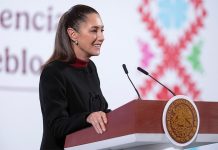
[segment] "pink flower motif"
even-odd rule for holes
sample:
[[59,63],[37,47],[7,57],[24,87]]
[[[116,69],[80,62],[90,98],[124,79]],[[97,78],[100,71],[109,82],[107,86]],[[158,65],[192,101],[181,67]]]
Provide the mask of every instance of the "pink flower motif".
[[139,39],[138,41],[140,48],[140,49],[142,53],[141,66],[144,67],[148,67],[148,66],[150,62],[154,56],[153,53],[152,53],[150,48],[148,44]]

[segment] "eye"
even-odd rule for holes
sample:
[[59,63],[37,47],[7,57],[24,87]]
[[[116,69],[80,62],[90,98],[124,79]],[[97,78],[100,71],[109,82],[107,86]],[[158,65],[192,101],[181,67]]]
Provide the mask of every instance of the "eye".
[[101,32],[104,32],[104,29],[101,29]]
[[91,32],[98,32],[96,31],[98,30],[95,29],[91,30]]

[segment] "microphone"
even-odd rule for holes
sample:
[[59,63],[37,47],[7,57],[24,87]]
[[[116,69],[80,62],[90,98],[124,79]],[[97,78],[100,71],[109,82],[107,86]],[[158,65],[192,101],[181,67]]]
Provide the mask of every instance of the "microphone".
[[165,88],[171,93],[175,96],[177,95],[173,92],[167,87],[160,82],[152,76],[150,75],[149,74],[149,73],[140,67],[137,67],[137,71],[138,70],[144,74],[149,76],[154,80],[164,87]]
[[128,78],[135,90],[138,96],[138,99],[141,100],[141,99],[140,95],[138,91],[131,80],[128,74],[128,72],[127,68],[125,64],[122,65],[122,66],[124,70],[124,71]]

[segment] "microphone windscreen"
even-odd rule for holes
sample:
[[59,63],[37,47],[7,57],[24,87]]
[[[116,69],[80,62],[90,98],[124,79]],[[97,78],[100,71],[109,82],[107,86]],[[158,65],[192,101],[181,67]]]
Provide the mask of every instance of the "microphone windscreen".
[[128,71],[125,64],[122,65],[122,66],[126,74],[128,74]]
[[138,70],[147,75],[149,75],[149,73],[140,67],[137,67]]

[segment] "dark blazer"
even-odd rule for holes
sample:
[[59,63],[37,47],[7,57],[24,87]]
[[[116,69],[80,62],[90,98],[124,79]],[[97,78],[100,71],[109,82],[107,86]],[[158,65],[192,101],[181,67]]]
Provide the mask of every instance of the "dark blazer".
[[41,108],[43,119],[43,136],[41,144],[41,150],[63,150],[66,135],[91,125],[85,121],[87,117],[91,112],[97,111],[101,111],[108,112],[108,105],[101,91],[100,87],[100,83],[97,72],[96,68],[93,62],[91,60],[86,67],[74,67],[71,65],[63,62],[57,61],[52,62],[45,67],[42,72],[40,78],[39,88],[39,92]]

